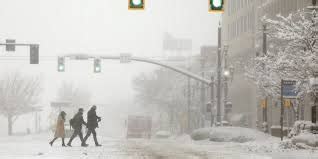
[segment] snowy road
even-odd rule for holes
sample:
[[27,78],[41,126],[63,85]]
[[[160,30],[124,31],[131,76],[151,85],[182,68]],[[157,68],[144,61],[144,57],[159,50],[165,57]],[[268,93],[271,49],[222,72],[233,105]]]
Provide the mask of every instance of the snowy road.
[[108,159],[277,159],[283,158],[284,159],[314,159],[318,158],[318,153],[315,151],[299,151],[293,152],[289,151],[285,152],[271,152],[270,148],[262,145],[248,145],[233,143],[214,143],[206,141],[206,142],[181,141],[175,140],[147,140],[139,139],[129,140],[123,139],[103,138],[99,137],[103,146],[101,147],[95,147],[91,138],[88,142],[91,146],[84,148],[79,146],[79,139],[75,139],[72,147],[61,147],[61,141],[57,140],[51,148],[48,143],[50,135],[44,134],[40,135],[34,135],[22,137],[12,137],[0,138],[0,159],[51,159]]

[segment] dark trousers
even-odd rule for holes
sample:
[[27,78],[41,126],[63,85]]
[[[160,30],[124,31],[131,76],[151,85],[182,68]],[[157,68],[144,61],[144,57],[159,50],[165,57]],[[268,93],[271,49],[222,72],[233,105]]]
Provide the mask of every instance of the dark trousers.
[[68,143],[69,144],[71,144],[73,139],[78,135],[82,143],[83,143],[84,139],[83,140],[83,135],[81,129],[75,129]]
[[92,132],[94,140],[96,146],[97,145],[99,144],[97,140],[95,128],[89,128],[85,137],[84,138],[84,144],[88,138],[91,134]]

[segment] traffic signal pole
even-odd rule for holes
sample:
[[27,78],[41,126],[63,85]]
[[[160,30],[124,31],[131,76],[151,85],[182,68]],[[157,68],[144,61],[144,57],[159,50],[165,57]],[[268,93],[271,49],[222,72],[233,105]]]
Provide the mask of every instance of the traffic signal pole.
[[216,102],[217,110],[217,121],[220,125],[221,123],[221,88],[222,72],[222,65],[221,48],[221,26],[219,26],[218,29],[218,42],[217,59],[217,93],[216,91],[217,99],[217,104]]

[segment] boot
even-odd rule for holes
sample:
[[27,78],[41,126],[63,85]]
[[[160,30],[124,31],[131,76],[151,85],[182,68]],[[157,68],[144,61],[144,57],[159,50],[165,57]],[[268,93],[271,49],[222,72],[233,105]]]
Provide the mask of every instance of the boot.
[[67,146],[72,147],[71,143],[68,143]]
[[83,147],[87,147],[89,145],[85,143],[82,143],[81,146]]
[[53,138],[53,140],[48,143],[52,146],[54,142],[57,138],[55,138],[57,137]]
[[93,135],[94,140],[95,144],[95,145],[99,147],[99,146],[103,146],[102,145],[98,143],[96,135]]
[[99,147],[103,145],[100,144],[99,143],[95,144],[95,146]]
[[65,142],[63,137],[62,140],[62,147],[66,147]]

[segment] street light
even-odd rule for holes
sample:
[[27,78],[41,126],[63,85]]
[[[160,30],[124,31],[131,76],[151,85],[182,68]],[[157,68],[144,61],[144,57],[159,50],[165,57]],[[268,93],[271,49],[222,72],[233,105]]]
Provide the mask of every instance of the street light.
[[231,74],[229,70],[224,70],[223,74],[226,78],[230,77]]

